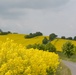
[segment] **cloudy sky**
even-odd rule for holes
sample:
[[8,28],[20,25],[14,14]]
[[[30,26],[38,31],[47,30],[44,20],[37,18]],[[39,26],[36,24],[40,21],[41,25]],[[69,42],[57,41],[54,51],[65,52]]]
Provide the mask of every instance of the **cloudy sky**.
[[65,36],[76,36],[76,0],[0,0],[0,29],[2,29],[4,31],[9,31],[21,33],[27,33],[40,31],[41,32],[45,35],[49,35],[51,33],[55,33],[60,36],[64,35]]

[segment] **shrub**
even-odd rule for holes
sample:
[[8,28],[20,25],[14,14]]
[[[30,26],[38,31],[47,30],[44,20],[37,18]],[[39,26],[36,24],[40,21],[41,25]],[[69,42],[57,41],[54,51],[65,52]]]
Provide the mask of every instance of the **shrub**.
[[48,43],[47,45],[46,43],[46,48],[44,48],[50,52],[56,52],[56,50],[55,46],[50,43]]
[[47,44],[48,42],[48,40],[45,36],[44,39],[42,41],[43,44]]
[[55,46],[50,43],[46,44],[47,45],[43,44],[35,44],[26,46],[27,49],[33,48],[35,49],[38,48],[36,49],[47,51],[48,50],[50,52],[56,52],[56,50]]
[[64,54],[69,58],[74,54],[74,45],[70,42],[69,41],[64,44],[63,45],[62,49]]

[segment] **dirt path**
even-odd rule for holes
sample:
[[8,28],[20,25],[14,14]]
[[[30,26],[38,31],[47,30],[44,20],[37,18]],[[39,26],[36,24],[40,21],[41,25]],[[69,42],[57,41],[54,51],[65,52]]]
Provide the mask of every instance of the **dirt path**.
[[76,75],[76,63],[71,62],[63,60],[61,61],[67,66],[68,66],[71,71],[72,75]]

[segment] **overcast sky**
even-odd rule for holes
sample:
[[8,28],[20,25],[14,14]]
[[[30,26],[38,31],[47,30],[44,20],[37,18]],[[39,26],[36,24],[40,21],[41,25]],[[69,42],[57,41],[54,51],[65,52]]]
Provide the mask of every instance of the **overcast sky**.
[[51,33],[55,33],[60,36],[62,36],[63,35],[68,37],[69,36],[76,36],[76,0],[0,0],[0,29],[2,29],[4,31],[9,31],[21,33],[31,33],[39,31],[43,33],[45,35],[49,35]]

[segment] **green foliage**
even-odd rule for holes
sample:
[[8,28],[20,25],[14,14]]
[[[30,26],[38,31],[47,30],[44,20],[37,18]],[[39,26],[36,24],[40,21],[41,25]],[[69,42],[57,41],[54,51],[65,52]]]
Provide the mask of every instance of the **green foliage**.
[[72,37],[69,37],[65,39],[72,40]]
[[76,45],[74,48],[74,53],[76,56]]
[[0,28],[0,33],[3,32]]
[[74,36],[74,40],[76,41],[76,36]]
[[66,39],[66,37],[64,36],[62,36],[61,39]]
[[48,40],[45,36],[44,39],[42,41],[43,44],[47,44],[48,42]]
[[54,45],[50,43],[46,44],[46,48],[45,46],[46,50],[49,50],[49,52],[56,52],[56,49]]
[[57,36],[55,33],[53,33],[49,35],[49,40],[51,40],[51,41],[55,39]]
[[39,44],[29,45],[25,47],[28,49],[32,48],[36,49],[37,47],[37,49],[47,51],[48,50],[50,52],[56,52],[56,50],[55,46],[50,43],[46,44],[47,45],[43,44]]
[[69,58],[74,54],[74,45],[70,42],[69,41],[65,43],[62,48],[64,54]]
[[41,36],[44,35],[40,32],[35,32],[37,33],[30,33],[30,34],[25,36],[25,38],[32,38],[37,36]]
[[29,45],[25,47],[28,49],[32,48],[36,49],[36,48],[40,50],[45,50],[45,45],[43,44],[32,44],[34,45],[29,44]]
[[1,32],[0,35],[5,35],[9,34],[9,32]]
[[4,32],[0,29],[0,35],[6,35],[12,33],[10,31]]

